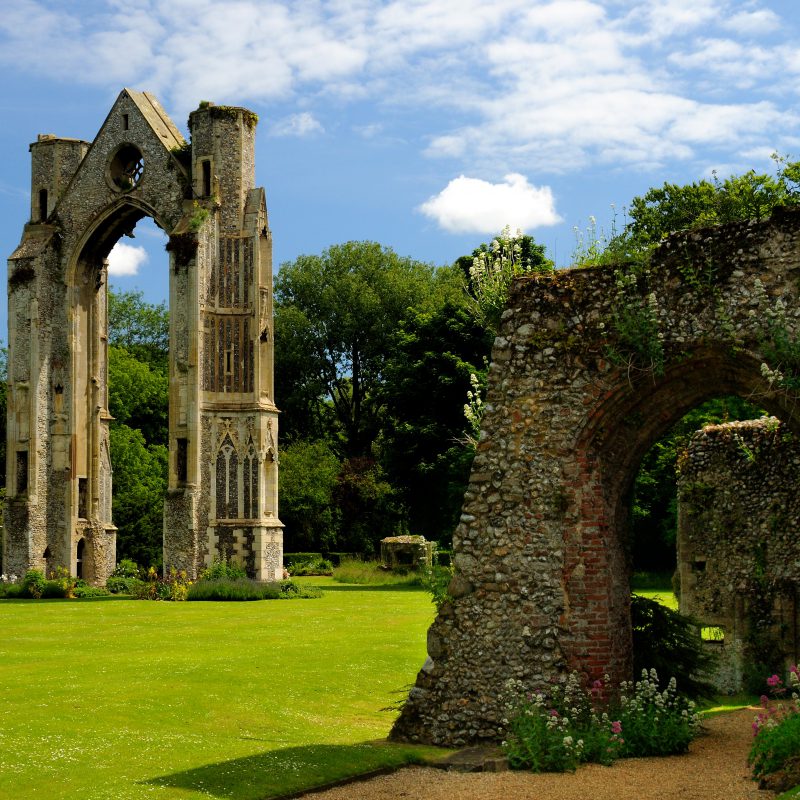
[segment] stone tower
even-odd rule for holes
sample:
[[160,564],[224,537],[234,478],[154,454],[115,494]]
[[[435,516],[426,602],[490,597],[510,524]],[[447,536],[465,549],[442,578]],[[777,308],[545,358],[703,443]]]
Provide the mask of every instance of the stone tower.
[[92,143],[43,135],[32,146],[31,217],[8,264],[9,348],[7,500],[3,546],[5,571],[21,574],[27,569],[63,566],[94,583],[103,583],[115,566],[115,528],[112,515],[107,372],[107,256],[116,241],[147,215],[168,234],[170,299],[169,486],[164,508],[164,564],[195,574],[216,557],[242,562],[251,576],[265,580],[279,578],[282,564],[282,526],[277,515],[277,412],[273,400],[272,277],[271,245],[264,191],[254,186],[255,114],[243,108],[204,104],[190,116],[191,145],[187,143],[153,95],[124,89]]

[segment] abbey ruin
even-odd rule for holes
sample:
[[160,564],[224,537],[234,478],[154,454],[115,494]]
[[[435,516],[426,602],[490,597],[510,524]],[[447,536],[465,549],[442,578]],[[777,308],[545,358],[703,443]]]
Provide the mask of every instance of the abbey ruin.
[[[675,421],[708,398],[731,394],[752,397],[794,433],[800,428],[797,394],[785,382],[775,357],[776,337],[794,342],[800,334],[800,210],[778,210],[771,219],[679,234],[662,243],[646,267],[573,269],[516,281],[493,349],[486,413],[454,546],[455,577],[427,639],[428,656],[392,733],[395,738],[454,746],[503,737],[502,689],[510,679],[534,688],[575,669],[591,680],[608,674],[614,682],[630,678],[632,648],[627,543],[630,488],[645,452]],[[31,217],[9,262],[9,345],[7,497],[3,546],[5,570],[18,573],[60,565],[94,583],[103,584],[115,564],[107,374],[107,257],[113,245],[146,215],[168,234],[170,297],[169,485],[164,511],[164,563],[195,575],[216,557],[239,561],[255,579],[272,580],[282,575],[282,526],[278,518],[277,415],[273,394],[272,247],[263,188],[254,187],[255,115],[243,108],[204,104],[190,115],[188,144],[153,96],[127,89],[121,93],[93,142],[42,135],[32,146]],[[683,551],[697,588],[712,557],[687,543]]]
[[779,209],[768,221],[739,223],[673,235],[657,249],[646,268],[576,268],[516,281],[493,350],[485,415],[460,522],[454,536],[455,575],[449,587],[450,596],[427,634],[427,658],[392,733],[395,738],[454,746],[503,738],[502,692],[507,680],[520,681],[532,690],[575,669],[592,680],[608,674],[614,684],[632,676],[629,570],[626,552],[630,489],[645,451],[681,417],[707,399],[735,393],[751,399],[797,431],[800,423],[796,394],[783,383],[774,357],[775,341],[795,341],[800,333],[800,209]]
[[164,563],[195,575],[214,558],[234,558],[259,580],[280,578],[282,566],[282,526],[277,515],[277,412],[273,400],[272,254],[264,190],[255,186],[254,155],[256,116],[244,108],[204,104],[190,115],[188,143],[152,94],[124,89],[92,142],[41,135],[31,146],[31,213],[19,246],[8,260],[9,334],[7,501],[4,534],[5,570],[16,573],[62,565],[93,583],[103,584],[115,566],[115,530],[111,508],[112,463],[110,458],[107,371],[107,257],[113,245],[147,215],[168,234],[170,331],[169,420],[169,487],[164,510]]

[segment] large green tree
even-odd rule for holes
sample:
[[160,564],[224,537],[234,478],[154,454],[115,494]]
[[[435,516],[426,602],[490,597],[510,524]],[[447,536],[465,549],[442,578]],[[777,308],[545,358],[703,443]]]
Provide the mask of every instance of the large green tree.
[[162,558],[163,506],[168,477],[168,364],[169,318],[164,303],[154,305],[145,301],[141,292],[110,292],[108,296],[109,319],[108,377],[109,389],[109,410],[113,418],[110,430],[111,456],[113,471],[113,518],[117,528],[117,558],[130,558],[143,565],[160,565]]
[[473,375],[482,377],[490,354],[492,335],[462,303],[449,300],[438,308],[426,311],[411,311],[400,325],[387,361],[382,397],[386,407],[387,418],[381,442],[383,460],[390,483],[397,489],[406,509],[410,531],[447,544],[458,518],[474,452],[465,437],[466,422],[464,408]]
[[152,304],[146,301],[142,291],[122,291],[108,290],[108,317],[109,343],[126,350],[137,359],[157,369],[166,373],[169,348],[169,312],[165,303]]
[[305,255],[281,266],[275,285],[276,313],[276,399],[283,411],[282,430],[287,439],[302,438],[307,431],[335,438],[335,445],[342,457],[368,457],[382,424],[377,390],[382,382],[386,353],[408,309],[428,306],[441,283],[431,265],[398,255],[391,249],[369,241],[333,245],[320,255]]

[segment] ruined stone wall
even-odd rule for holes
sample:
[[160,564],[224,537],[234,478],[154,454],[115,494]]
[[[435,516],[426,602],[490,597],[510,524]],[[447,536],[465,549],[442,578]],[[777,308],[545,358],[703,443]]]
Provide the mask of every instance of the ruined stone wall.
[[740,691],[747,658],[758,659],[764,654],[746,652],[758,595],[769,596],[772,615],[771,625],[759,624],[761,634],[769,633],[787,662],[796,663],[799,655],[797,605],[800,571],[800,441],[776,418],[767,419],[708,426],[696,433],[679,461],[678,500],[678,563],[680,579],[680,609],[708,626],[720,627],[723,638],[711,646],[722,657],[716,682],[725,691]]
[[[741,223],[673,236],[658,249],[646,269],[587,268],[560,271],[551,276],[519,279],[514,285],[493,350],[485,415],[461,518],[453,539],[456,574],[449,589],[452,601],[444,604],[428,635],[428,657],[392,734],[398,738],[457,745],[472,741],[501,739],[504,732],[501,696],[508,679],[518,680],[533,689],[574,669],[593,679],[608,673],[614,682],[632,677],[628,566],[625,545],[630,489],[643,456],[652,443],[688,411],[711,397],[732,394],[758,397],[758,402],[797,429],[796,397],[761,374],[769,311],[782,299],[785,335],[798,336],[800,256],[800,212],[780,210],[770,221]],[[624,332],[623,320],[646,321],[664,369],[644,360]]]

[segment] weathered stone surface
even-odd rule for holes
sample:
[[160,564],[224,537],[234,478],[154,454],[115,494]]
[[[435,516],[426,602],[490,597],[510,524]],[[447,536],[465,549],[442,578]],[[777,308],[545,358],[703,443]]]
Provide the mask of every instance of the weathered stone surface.
[[442,654],[434,659],[434,668],[421,676],[393,730],[393,737],[451,745],[503,738],[501,692],[510,678],[534,688],[576,669],[595,679],[607,672],[615,682],[632,676],[628,570],[626,552],[628,493],[646,449],[688,411],[711,397],[732,394],[755,397],[760,405],[798,429],[796,396],[768,383],[761,372],[767,310],[783,300],[788,336],[798,335],[800,255],[800,211],[779,209],[769,221],[740,223],[673,236],[656,251],[648,272],[629,287],[631,307],[652,306],[664,355],[663,375],[631,359],[621,364],[626,350],[615,323],[620,307],[615,270],[608,268],[571,269],[550,276],[522,278],[514,284],[490,365],[485,416],[460,524],[454,534],[455,572],[475,588],[446,605],[431,627]]
[[[695,434],[679,460],[678,499],[678,560],[681,610],[709,626],[721,628],[722,638],[706,645],[720,656],[715,682],[721,691],[738,692],[743,688],[743,673],[750,633],[769,634],[788,666],[797,662],[800,651],[797,600],[800,588],[800,443],[778,418],[707,426]],[[772,625],[761,622],[755,632],[752,605],[761,594],[769,598],[767,611]],[[750,653],[752,659],[766,654]]]
[[255,115],[245,109],[205,104],[190,116],[191,144],[187,143],[153,95],[126,89],[120,94],[93,143],[44,135],[32,144],[31,215],[20,244],[9,260],[8,502],[3,539],[3,565],[9,573],[64,564],[75,575],[81,547],[81,568],[92,583],[103,583],[114,567],[114,529],[111,505],[111,464],[108,448],[106,258],[113,245],[146,215],[169,234],[170,313],[169,492],[164,504],[165,565],[184,569],[192,576],[213,558],[228,555],[242,562],[253,576],[270,580],[281,576],[282,527],[277,515],[277,411],[273,402],[272,269],[271,241],[263,189],[254,187]]

